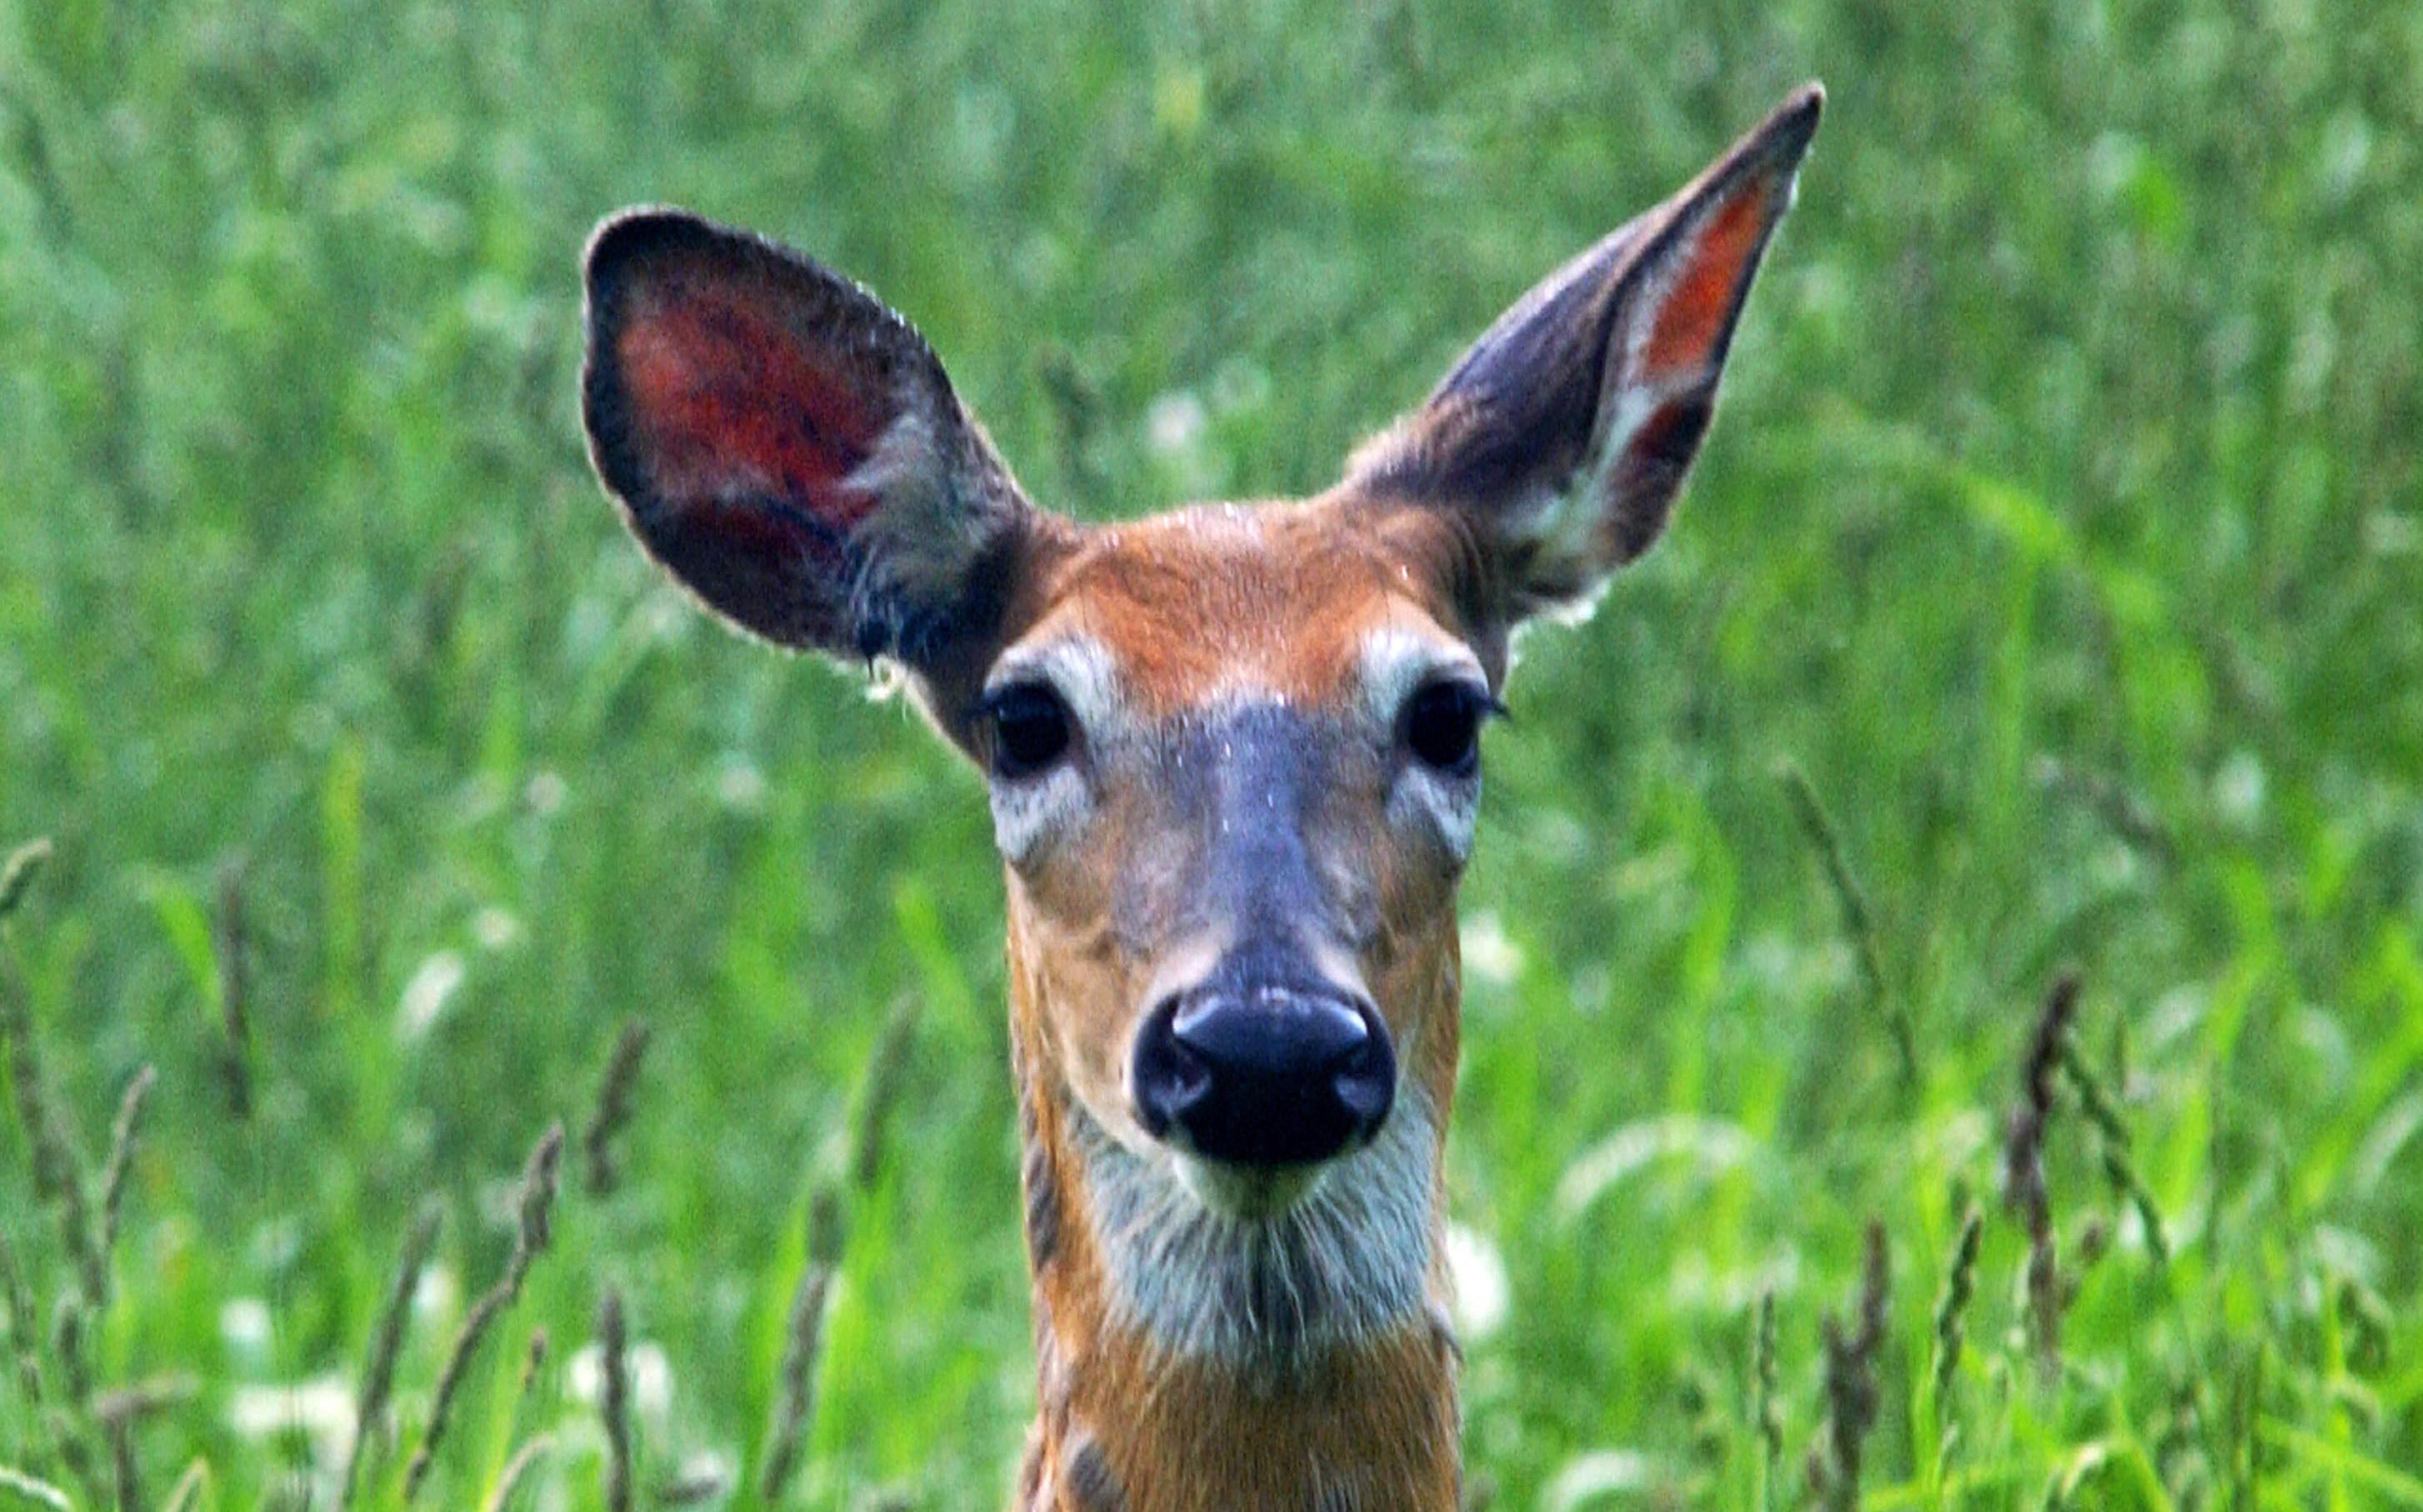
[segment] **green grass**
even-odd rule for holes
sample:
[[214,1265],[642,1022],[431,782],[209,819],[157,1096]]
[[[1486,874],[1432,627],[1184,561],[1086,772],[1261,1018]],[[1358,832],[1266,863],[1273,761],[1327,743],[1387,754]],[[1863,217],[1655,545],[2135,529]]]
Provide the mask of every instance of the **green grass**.
[[[1467,1338],[1466,1463],[1504,1507],[1814,1505],[1803,1461],[1822,1433],[1820,1320],[1854,1310],[1865,1223],[1883,1222],[1892,1269],[1861,1501],[1883,1507],[2423,1507],[2423,8],[2348,0],[1940,7],[1212,1],[1156,8],[657,0],[651,5],[5,0],[0,60],[0,845],[47,834],[55,854],[6,927],[51,1107],[96,1186],[120,1095],[153,1066],[102,1308],[89,1312],[24,1120],[0,1117],[0,1229],[24,1288],[0,1369],[0,1505],[111,1504],[110,1417],[150,1508],[198,1464],[193,1506],[293,1506],[341,1431],[419,1204],[443,1214],[356,1505],[396,1507],[451,1334],[513,1249],[517,1173],[550,1122],[580,1130],[625,1023],[650,1025],[615,1190],[592,1195],[569,1158],[548,1243],[473,1362],[419,1506],[478,1507],[518,1448],[546,1434],[520,1505],[602,1506],[603,1441],[579,1355],[610,1286],[629,1319],[641,1499],[700,1466],[728,1466],[752,1506],[811,1193],[847,1160],[858,1084],[895,1000],[919,1005],[879,1168],[849,1216],[793,1505],[981,1507],[1004,1501],[1031,1396],[992,854],[977,783],[896,707],[716,630],[651,575],[587,473],[574,408],[579,242],[603,212],[670,199],[784,237],[863,278],[920,323],[1036,496],[1090,517],[1317,486],[1533,276],[1683,180],[1803,76],[1828,81],[1829,114],[1736,346],[1725,402],[1673,531],[1581,630],[1535,634],[1491,745],[1450,1210],[1506,1268],[1503,1321]],[[2045,1137],[2049,1207],[2070,1298],[2054,1357],[2027,1342],[2024,1225],[2003,1203],[2002,1142],[2037,1004],[2067,964],[2083,972],[2076,1056],[2108,1091],[2170,1252],[2160,1261],[2067,1079]],[[1967,1205],[1985,1216],[1961,1356],[1939,1396],[1935,1311]],[[222,999],[240,940],[248,1110],[230,1108]],[[1778,1455],[1757,1436],[1753,1335],[1772,1294]],[[330,1428],[263,1429],[265,1391],[315,1383]],[[1175,395],[1206,417],[1191,439],[1156,446],[1149,415]],[[1865,904],[1855,934],[1814,827]]]

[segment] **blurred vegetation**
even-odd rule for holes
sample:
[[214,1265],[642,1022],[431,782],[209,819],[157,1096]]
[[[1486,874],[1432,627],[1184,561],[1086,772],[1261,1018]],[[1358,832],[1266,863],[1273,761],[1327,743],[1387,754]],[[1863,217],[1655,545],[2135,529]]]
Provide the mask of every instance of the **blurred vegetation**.
[[[394,1507],[464,1314],[515,1263],[528,1283],[470,1362],[419,1505],[603,1505],[598,1298],[622,1299],[639,1488],[754,1504],[814,1189],[848,1201],[797,1505],[977,1507],[1003,1500],[1032,1399],[998,962],[999,886],[977,784],[893,705],[714,629],[651,575],[588,476],[575,416],[579,244],[603,212],[661,198],[768,230],[854,273],[919,322],[1037,496],[1092,517],[1317,486],[1531,278],[1678,183],[1804,76],[1829,84],[1829,118],[1736,345],[1726,401],[1674,532],[1583,628],[1528,640],[1467,894],[1471,1000],[1449,1186],[1467,1257],[1466,1462],[1502,1506],[1814,1504],[1805,1467],[1847,1352],[1870,1217],[1891,1261],[1863,1480],[1868,1506],[2423,1506],[2423,8],[2347,0],[2023,0],[2004,6],[1218,0],[1153,7],[682,0],[477,7],[416,0],[0,0],[0,846],[47,834],[55,851],[8,922],[6,1035],[44,1088],[0,1125],[0,1467],[87,1505],[330,1505],[372,1347],[425,1198],[443,1221],[409,1298],[356,1504]],[[2060,1336],[2032,1337],[2026,1206],[2005,1207],[2003,1143],[2040,1000],[2066,963],[2084,983],[2041,1131]],[[546,1249],[522,1254],[521,1168],[551,1122],[578,1133],[629,1022],[651,1028],[606,1191],[565,1175]],[[97,1205],[113,1110],[150,1064],[99,1305],[46,1170]],[[863,1072],[904,994],[921,1005],[870,1182],[848,1180]],[[1969,1300],[1937,1314],[1969,1206],[1983,1213]]]

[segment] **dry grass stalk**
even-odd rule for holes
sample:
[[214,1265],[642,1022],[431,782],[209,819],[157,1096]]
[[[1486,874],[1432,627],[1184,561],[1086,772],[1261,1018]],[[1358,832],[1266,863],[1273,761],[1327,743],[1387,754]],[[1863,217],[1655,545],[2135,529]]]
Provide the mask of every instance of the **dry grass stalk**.
[[515,1242],[503,1274],[467,1311],[441,1373],[423,1437],[405,1471],[405,1497],[408,1502],[418,1495],[449,1424],[451,1407],[474,1352],[493,1321],[516,1299],[530,1266],[548,1241],[548,1215],[555,1195],[564,1134],[561,1123],[551,1126],[534,1148],[526,1167],[520,1192]]
[[0,865],[0,921],[15,912],[29,893],[34,881],[53,854],[53,844],[47,837],[39,837],[14,847]]
[[612,1190],[618,1176],[611,1147],[614,1138],[628,1123],[632,1114],[632,1095],[640,1067],[652,1035],[648,1024],[634,1018],[624,1023],[610,1057],[594,1111],[581,1135],[586,1189],[594,1195],[603,1195]]
[[1876,1422],[1880,1399],[1874,1363],[1881,1343],[1889,1291],[1889,1255],[1883,1225],[1872,1219],[1866,1230],[1862,1282],[1854,1331],[1846,1333],[1839,1318],[1829,1313],[1823,1322],[1824,1386],[1828,1409],[1827,1436],[1809,1459],[1810,1481],[1827,1512],[1854,1512],[1858,1505],[1864,1440]]
[[215,958],[218,966],[222,1036],[219,1053],[219,1072],[231,1114],[239,1120],[248,1119],[252,1104],[248,1009],[249,980],[244,888],[245,871],[240,861],[230,860],[219,869],[214,928]]
[[114,1249],[119,1227],[124,1192],[142,1120],[157,1075],[149,1063],[141,1066],[124,1093],[113,1126],[111,1144],[104,1164],[101,1186],[101,1223],[100,1245],[104,1256]]
[[524,1484],[541,1459],[553,1451],[554,1435],[541,1433],[525,1441],[504,1465],[483,1505],[483,1512],[509,1512]]
[[352,1505],[365,1455],[388,1409],[410,1305],[440,1225],[440,1209],[434,1201],[425,1201],[419,1208],[405,1237],[399,1263],[372,1333],[371,1350],[357,1396],[355,1431],[338,1492],[340,1509]]
[[632,1498],[632,1450],[629,1416],[629,1372],[624,1304],[619,1289],[610,1284],[600,1298],[596,1323],[599,1338],[603,1385],[600,1401],[601,1422],[607,1443],[604,1491],[608,1512],[630,1512]]
[[107,1297],[107,1266],[97,1240],[87,1188],[87,1168],[53,1100],[41,1063],[24,987],[11,954],[0,950],[0,1032],[8,1041],[8,1073],[18,1119],[27,1140],[37,1194],[55,1208],[64,1248],[73,1261],[86,1298],[98,1301]]
[[2031,1347],[2047,1375],[2057,1365],[2061,1317],[2066,1302],[2042,1160],[2044,1138],[2054,1105],[2054,1077],[2081,993],[2081,981],[2076,971],[2065,971],[2055,982],[2034,1026],[2022,1071],[2022,1099],[2010,1117],[2005,1151],[2005,1205],[2019,1213],[2030,1241],[2026,1274],[2027,1312]]
[[811,1198],[807,1225],[805,1259],[793,1294],[775,1403],[759,1475],[760,1496],[769,1505],[779,1501],[788,1482],[813,1414],[815,1370],[820,1352],[824,1308],[845,1239],[840,1195],[829,1186],[820,1186]]
[[1918,1068],[1915,1030],[1903,1005],[1889,991],[1883,972],[1878,934],[1867,896],[1850,864],[1838,830],[1807,775],[1797,764],[1786,763],[1780,772],[1797,820],[1818,856],[1838,906],[1845,934],[1853,948],[1872,1003],[1884,1014],[1906,1085],[1916,1086]]

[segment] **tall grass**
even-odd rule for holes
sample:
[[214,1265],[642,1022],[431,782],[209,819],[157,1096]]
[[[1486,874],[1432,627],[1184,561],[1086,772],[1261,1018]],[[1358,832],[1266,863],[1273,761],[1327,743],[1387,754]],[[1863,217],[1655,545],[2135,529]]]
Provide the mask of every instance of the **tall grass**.
[[[1944,7],[1197,0],[1148,8],[664,0],[639,7],[56,0],[0,6],[0,836],[53,842],[4,923],[12,1112],[0,1120],[0,1505],[329,1506],[364,1428],[358,1507],[398,1506],[465,1320],[523,1240],[517,1171],[550,1123],[598,1134],[504,1323],[463,1366],[418,1506],[606,1505],[601,1353],[598,1299],[616,1296],[633,1503],[717,1488],[729,1504],[969,1506],[1002,1501],[1032,1398],[998,956],[999,885],[975,783],[895,708],[713,629],[651,575],[588,479],[573,406],[578,244],[622,202],[673,199],[790,239],[868,281],[924,327],[1035,495],[1093,517],[1317,486],[1532,277],[1683,179],[1799,78],[1826,78],[1829,117],[1736,346],[1724,403],[1673,531],[1584,627],[1527,640],[1467,891],[1469,1003],[1448,1194],[1477,1284],[1466,1286],[1465,1454],[1499,1506],[1815,1505],[1807,1456],[1843,1437],[1821,1322],[1862,1295],[1873,1220],[1892,1258],[1856,1489],[1863,1506],[2423,1506],[2423,10],[2353,2]],[[2035,1158],[2054,1291],[2031,1299],[2032,1220],[2006,1204],[2010,1110],[2040,1104]],[[2047,989],[2071,965],[2082,984],[2037,1095],[2021,1076]],[[382,1410],[362,1411],[390,1317]]]

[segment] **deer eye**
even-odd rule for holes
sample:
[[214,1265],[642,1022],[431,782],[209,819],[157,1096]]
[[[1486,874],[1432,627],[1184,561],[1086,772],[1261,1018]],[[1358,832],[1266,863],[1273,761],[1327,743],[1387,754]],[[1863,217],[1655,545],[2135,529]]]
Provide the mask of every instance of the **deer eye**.
[[1444,776],[1467,779],[1478,772],[1479,734],[1483,719],[1504,709],[1483,687],[1464,681],[1440,681],[1422,685],[1407,701],[1401,720],[1401,741],[1417,761]]
[[1040,683],[1017,683],[987,694],[977,711],[981,725],[988,732],[990,769],[996,778],[1012,780],[1033,776],[1062,760],[1072,738],[1072,718],[1063,700],[1050,685]]

